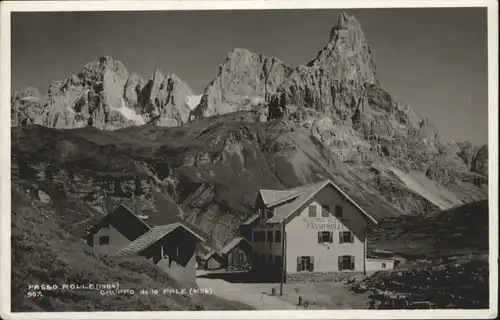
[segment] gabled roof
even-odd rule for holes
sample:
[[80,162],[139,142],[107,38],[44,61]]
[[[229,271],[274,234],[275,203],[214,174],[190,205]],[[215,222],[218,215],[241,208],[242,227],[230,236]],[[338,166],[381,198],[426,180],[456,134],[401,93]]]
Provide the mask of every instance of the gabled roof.
[[260,194],[263,200],[264,204],[268,207],[270,207],[291,199],[294,197],[298,196],[297,192],[293,189],[289,190],[271,190],[261,189]]
[[377,224],[377,221],[363,209],[353,200],[335,184],[329,180],[325,180],[320,182],[311,184],[288,190],[289,191],[294,191],[300,195],[293,201],[289,203],[283,205],[276,208],[274,216],[267,221],[267,223],[279,223],[286,219],[294,213],[305,203],[321,190],[328,185],[330,185],[336,189],[342,197],[352,204],[364,217],[372,222],[372,223]]
[[246,243],[250,244],[245,238],[239,237],[235,237],[237,238],[232,239],[221,251],[222,254],[226,254],[228,253],[243,241],[248,242]]
[[101,228],[105,225],[111,224],[121,233],[130,240],[132,241],[136,239],[151,229],[152,228],[148,225],[135,214],[125,205],[121,204],[114,210],[106,215],[89,230],[89,235],[91,235],[96,231]]
[[168,234],[172,232],[179,227],[184,229],[190,233],[202,242],[207,241],[187,227],[180,223],[173,223],[173,224],[158,226],[155,227],[135,240],[126,245],[112,255],[118,256],[131,255],[137,254],[147,248],[151,245],[155,243]]
[[202,260],[207,260],[211,258],[212,256],[214,257],[219,256],[220,258],[220,253],[216,251],[212,251],[208,253],[202,257]]

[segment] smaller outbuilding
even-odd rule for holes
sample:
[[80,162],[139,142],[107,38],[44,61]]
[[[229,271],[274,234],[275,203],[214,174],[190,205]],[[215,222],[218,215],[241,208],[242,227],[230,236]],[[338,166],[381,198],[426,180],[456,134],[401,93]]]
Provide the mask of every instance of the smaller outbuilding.
[[136,255],[143,256],[150,260],[173,278],[183,283],[195,283],[196,271],[196,247],[199,242],[206,242],[205,239],[186,226],[181,223],[174,223],[167,225],[157,226],[152,229],[135,240],[124,246],[112,255],[119,256],[123,256]]
[[395,261],[394,259],[386,258],[367,258],[366,261],[366,271],[369,272],[385,270],[389,270],[394,269],[394,265]]
[[242,237],[236,237],[229,242],[221,251],[222,256],[223,260],[223,268],[240,268],[251,263],[250,259],[252,251],[252,247],[250,242],[246,239]]
[[224,259],[220,253],[214,250],[213,250],[202,257],[201,268],[205,270],[212,270],[221,269],[224,263]]

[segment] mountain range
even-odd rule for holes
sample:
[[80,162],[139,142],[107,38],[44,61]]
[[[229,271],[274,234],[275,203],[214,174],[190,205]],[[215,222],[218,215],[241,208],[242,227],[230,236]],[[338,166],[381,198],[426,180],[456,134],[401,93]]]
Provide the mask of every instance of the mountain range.
[[33,88],[24,88],[14,93],[11,100],[12,148],[12,185],[30,200],[32,205],[48,216],[62,216],[62,224],[78,234],[90,226],[93,221],[122,203],[129,203],[137,210],[159,215],[173,214],[212,234],[221,245],[229,242],[236,232],[239,224],[253,213],[253,204],[260,188],[275,189],[290,188],[327,178],[338,184],[364,208],[378,218],[412,215],[423,215],[486,199],[488,195],[488,147],[443,140],[430,120],[419,117],[407,103],[394,100],[378,80],[375,62],[360,24],[354,16],[342,13],[328,35],[328,43],[305,65],[292,66],[278,59],[238,48],[228,53],[213,81],[208,84],[202,95],[195,95],[186,83],[173,74],[164,74],[158,68],[149,80],[129,72],[122,63],[110,57],[102,57],[85,65],[79,73],[51,84],[46,95]]

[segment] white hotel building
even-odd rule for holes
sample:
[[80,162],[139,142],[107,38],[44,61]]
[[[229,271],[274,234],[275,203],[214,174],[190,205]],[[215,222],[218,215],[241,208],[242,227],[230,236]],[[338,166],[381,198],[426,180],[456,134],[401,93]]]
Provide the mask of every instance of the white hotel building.
[[367,273],[366,254],[367,244],[366,227],[367,223],[377,224],[376,220],[367,213],[330,180],[325,181],[287,190],[260,190],[256,203],[257,214],[253,216],[244,223],[244,227],[251,228],[252,232],[251,240],[252,246],[252,267],[254,271],[281,276],[281,267],[288,278],[292,275],[302,274],[325,273],[343,271],[354,271]]

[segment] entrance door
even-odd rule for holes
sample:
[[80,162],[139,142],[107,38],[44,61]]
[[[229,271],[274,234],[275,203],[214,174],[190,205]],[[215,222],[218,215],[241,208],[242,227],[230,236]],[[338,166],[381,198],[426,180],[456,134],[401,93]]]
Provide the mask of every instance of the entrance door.
[[354,256],[346,255],[339,257],[339,270],[355,270]]
[[242,252],[241,251],[238,255],[238,264],[240,265],[245,263],[245,254]]

